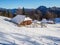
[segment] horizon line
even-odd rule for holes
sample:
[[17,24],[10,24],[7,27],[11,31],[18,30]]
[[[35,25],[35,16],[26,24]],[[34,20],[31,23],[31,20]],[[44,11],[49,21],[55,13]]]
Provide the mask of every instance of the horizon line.
[[[1,7],[0,8],[9,9],[18,9],[18,8],[22,9],[23,7],[20,6],[20,7],[11,8]],[[47,8],[57,7],[60,8],[60,6],[49,6],[51,7],[45,6]],[[25,7],[23,8],[28,9],[35,9],[37,8],[32,8],[31,6],[31,8]],[[41,6],[36,7],[38,8],[39,7]],[[42,6],[43,6],[43,5],[42,4]]]

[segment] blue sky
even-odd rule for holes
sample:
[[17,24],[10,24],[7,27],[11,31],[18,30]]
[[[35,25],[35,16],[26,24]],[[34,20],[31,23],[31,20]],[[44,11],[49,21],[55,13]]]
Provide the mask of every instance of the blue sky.
[[0,0],[0,7],[3,8],[16,8],[20,7],[23,8],[21,7],[30,8],[36,8],[43,5],[44,6],[51,7],[55,6],[60,7],[60,0]]

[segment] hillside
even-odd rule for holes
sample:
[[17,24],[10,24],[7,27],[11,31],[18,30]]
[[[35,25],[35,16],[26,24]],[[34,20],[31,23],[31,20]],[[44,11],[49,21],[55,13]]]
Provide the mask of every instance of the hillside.
[[31,28],[23,27],[19,27],[15,24],[4,19],[12,20],[11,19],[6,17],[0,16],[0,44],[5,45],[60,45],[60,23],[52,24],[45,24],[47,25],[46,29],[45,27],[43,28],[39,27]]

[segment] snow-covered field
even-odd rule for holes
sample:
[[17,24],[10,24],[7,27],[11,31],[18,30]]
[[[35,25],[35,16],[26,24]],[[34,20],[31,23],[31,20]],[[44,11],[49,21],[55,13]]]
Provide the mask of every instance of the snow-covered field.
[[60,45],[60,24],[59,23],[53,24],[45,24],[48,26],[43,28],[38,27],[36,28],[37,27],[33,28],[21,27],[19,27],[15,24],[11,22],[7,21],[6,20],[6,19],[11,20],[8,18],[0,16],[0,45]]

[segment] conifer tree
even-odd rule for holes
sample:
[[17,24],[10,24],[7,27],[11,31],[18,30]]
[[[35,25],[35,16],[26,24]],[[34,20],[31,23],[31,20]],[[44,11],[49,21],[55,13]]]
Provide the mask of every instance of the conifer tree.
[[24,16],[25,14],[25,10],[23,6],[22,13]]

